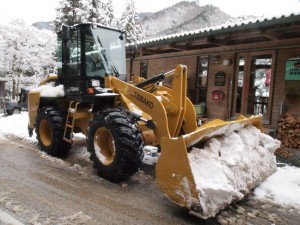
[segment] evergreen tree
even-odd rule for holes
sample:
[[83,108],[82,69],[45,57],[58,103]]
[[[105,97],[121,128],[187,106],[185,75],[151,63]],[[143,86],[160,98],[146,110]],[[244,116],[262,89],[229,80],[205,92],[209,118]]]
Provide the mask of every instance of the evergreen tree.
[[61,6],[55,10],[57,10],[56,17],[55,22],[54,20],[55,30],[58,31],[59,30],[62,24],[71,25],[73,25],[81,22],[81,17],[80,0],[60,0],[59,5]]
[[97,11],[98,15],[97,20],[96,22],[105,26],[110,26],[110,24],[108,16],[109,15],[108,10],[107,4],[103,2],[100,0],[92,0],[94,1],[94,5]]
[[127,43],[132,43],[136,42],[144,37],[142,28],[137,12],[135,7],[134,0],[127,0],[126,4],[126,8],[122,15],[121,19],[120,24],[121,29],[125,30],[127,35],[126,39]]
[[106,9],[106,14],[107,22],[106,24],[107,26],[116,27],[116,20],[114,15],[114,11],[112,3],[112,0],[108,0],[105,7]]
[[87,22],[101,23],[102,18],[101,13],[102,15],[103,3],[100,1],[102,0],[80,0],[80,21],[84,23]]
[[55,27],[57,32],[63,24],[72,25],[80,23],[84,23],[89,22],[99,23],[106,26],[114,26],[114,14],[111,0],[108,0],[106,4],[101,0],[60,0],[61,7],[57,9],[57,13],[55,21]]

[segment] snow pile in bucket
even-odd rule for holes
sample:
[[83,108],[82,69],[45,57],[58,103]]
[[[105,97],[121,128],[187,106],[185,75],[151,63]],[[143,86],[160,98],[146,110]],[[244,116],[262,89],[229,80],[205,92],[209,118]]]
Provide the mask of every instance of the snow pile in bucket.
[[54,84],[50,83],[46,83],[48,84],[42,85],[40,86],[31,90],[32,91],[36,92],[40,92],[40,96],[43,97],[61,97],[65,96],[64,90],[64,86],[62,85],[54,86]]
[[188,155],[199,198],[199,202],[203,210],[200,216],[206,218],[214,216],[222,209],[234,201],[242,199],[250,190],[258,185],[277,170],[276,161],[274,154],[275,150],[280,146],[280,142],[261,132],[255,126],[247,126],[235,132],[225,133],[226,137],[212,138],[206,142],[203,149],[193,148]]

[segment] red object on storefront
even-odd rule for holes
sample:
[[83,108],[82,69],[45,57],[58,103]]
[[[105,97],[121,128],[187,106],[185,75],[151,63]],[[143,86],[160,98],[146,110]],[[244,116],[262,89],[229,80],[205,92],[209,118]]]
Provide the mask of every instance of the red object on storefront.
[[216,90],[212,92],[211,95],[211,99],[215,101],[219,101],[223,100],[223,92],[219,90]]

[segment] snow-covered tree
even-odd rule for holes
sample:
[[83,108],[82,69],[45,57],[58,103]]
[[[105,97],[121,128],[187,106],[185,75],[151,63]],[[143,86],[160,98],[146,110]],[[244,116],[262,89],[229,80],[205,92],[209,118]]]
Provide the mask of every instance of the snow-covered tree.
[[56,17],[54,21],[55,29],[57,31],[59,30],[62,24],[72,25],[75,24],[79,23],[81,18],[80,0],[59,0],[61,1],[59,3],[60,7],[56,9]]
[[114,11],[112,3],[112,0],[107,0],[107,2],[106,3],[101,1],[102,0],[92,0],[94,9],[97,11],[97,19],[95,22],[99,23],[106,26],[115,26],[114,24],[115,22]]
[[79,16],[80,16],[79,20],[84,23],[87,22],[99,22],[100,18],[100,9],[102,9],[103,5],[103,3],[99,0],[80,0],[79,7]]
[[54,54],[55,50],[56,36],[53,32],[46,30],[39,30],[36,28],[31,26],[27,26],[24,21],[19,19],[14,21],[10,24],[5,26],[0,24],[0,34],[3,38],[4,43],[3,48],[2,62],[0,70],[2,70],[5,77],[15,81],[15,89],[16,93],[12,93],[14,97],[21,88],[27,88],[31,86],[36,86],[46,75],[51,70],[55,67]]
[[106,12],[106,25],[113,27],[116,27],[117,22],[116,21],[114,14],[113,3],[112,5],[112,0],[108,0],[105,6]]
[[79,23],[93,22],[108,26],[114,26],[114,13],[111,0],[108,0],[106,3],[101,0],[61,0],[60,3],[61,8],[57,8],[57,13],[56,17],[55,22],[56,31],[58,31],[62,24],[73,25]]
[[2,36],[0,32],[0,77],[1,77],[3,73],[4,63],[4,51],[3,51],[5,43],[4,40],[3,36]]
[[132,43],[136,42],[144,37],[143,32],[143,30],[138,16],[135,5],[134,0],[127,0],[126,4],[126,8],[122,15],[120,23],[120,28],[126,31],[127,35],[126,39],[127,43]]

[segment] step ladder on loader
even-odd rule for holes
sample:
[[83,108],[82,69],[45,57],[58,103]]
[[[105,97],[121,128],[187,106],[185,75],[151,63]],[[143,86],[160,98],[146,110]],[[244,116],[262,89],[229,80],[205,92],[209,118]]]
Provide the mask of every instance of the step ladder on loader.
[[66,121],[66,122],[63,139],[64,140],[70,143],[72,143],[73,134],[74,126],[76,118],[77,110],[79,103],[80,102],[71,101],[69,105]]

